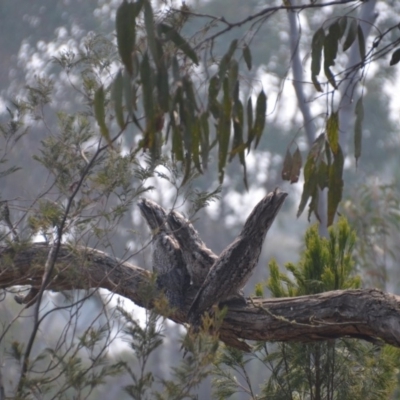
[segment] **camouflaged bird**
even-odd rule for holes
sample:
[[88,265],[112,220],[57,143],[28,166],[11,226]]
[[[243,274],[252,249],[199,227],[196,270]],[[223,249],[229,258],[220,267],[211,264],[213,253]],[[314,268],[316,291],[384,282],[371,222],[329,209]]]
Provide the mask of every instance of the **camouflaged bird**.
[[153,236],[152,243],[152,265],[153,271],[157,276],[157,285],[159,289],[163,289],[171,307],[182,309],[184,305],[186,290],[190,282],[190,277],[187,271],[181,250],[178,243],[172,235],[168,228],[166,212],[163,208],[153,201],[146,199],[141,199],[138,204],[139,208],[149,227]]
[[196,287],[200,287],[203,283],[211,267],[218,258],[205,244],[200,237],[198,233],[190,222],[180,213],[173,210],[167,216],[168,224],[181,249],[191,280],[191,284]]
[[257,264],[265,237],[285,199],[288,194],[277,189],[275,191],[268,194],[259,202],[248,217],[242,230],[235,240],[222,252],[211,268],[204,282],[198,292],[194,300],[188,313],[188,320],[196,329],[200,325],[201,317],[204,312],[209,310],[213,305],[224,301],[232,295],[242,289],[249,279]]

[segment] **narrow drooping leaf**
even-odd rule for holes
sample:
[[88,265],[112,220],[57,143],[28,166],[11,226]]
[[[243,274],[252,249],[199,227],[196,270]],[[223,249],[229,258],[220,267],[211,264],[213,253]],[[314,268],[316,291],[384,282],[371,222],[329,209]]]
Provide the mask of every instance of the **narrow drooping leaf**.
[[327,78],[330,84],[335,88],[337,88],[335,80],[332,72],[330,69],[330,67],[335,65],[335,60],[337,55],[338,47],[338,43],[340,36],[340,28],[337,22],[330,26],[328,34],[325,38],[324,43],[324,71]]
[[343,45],[343,51],[345,51],[351,47],[351,46],[354,42],[357,36],[357,32],[358,24],[357,20],[353,18],[349,26],[347,35],[345,41]]
[[203,169],[207,169],[209,153],[210,148],[209,137],[209,123],[208,121],[209,117],[209,113],[207,112],[203,112],[200,117],[201,129],[201,151],[202,163]]
[[256,106],[256,110],[255,121],[253,129],[254,133],[254,136],[256,140],[255,145],[255,149],[258,145],[265,126],[266,114],[267,102],[267,98],[263,90],[262,89],[257,99]]
[[360,25],[359,24],[357,32],[359,49],[360,55],[361,60],[364,60],[366,55],[366,51],[364,34],[362,29]]
[[221,81],[222,81],[228,69],[229,64],[232,57],[237,47],[238,40],[236,39],[231,42],[231,43],[229,48],[227,52],[222,58],[220,62],[218,74]]
[[243,49],[243,57],[245,61],[247,67],[250,71],[252,68],[252,57],[250,49],[247,44],[246,44]]
[[250,150],[250,146],[253,139],[253,132],[252,128],[253,124],[253,111],[252,100],[250,96],[247,103],[247,145],[249,150],[248,151]]
[[243,106],[240,100],[238,99],[234,102],[233,115],[233,122],[234,134],[233,138],[231,152],[230,151],[229,163],[234,158],[236,154],[241,153],[239,154],[244,154],[244,150],[246,146],[243,139]]
[[135,4],[133,3],[129,3],[125,0],[118,8],[116,14],[116,31],[118,52],[119,52],[121,59],[127,70],[131,76],[133,72],[132,59],[132,52],[134,48],[135,40],[136,23],[135,22],[136,15]]
[[95,117],[100,129],[101,135],[106,139],[109,144],[111,144],[109,133],[107,126],[105,122],[105,95],[103,86],[100,86],[96,91],[94,97],[94,109]]
[[393,52],[390,62],[390,66],[392,66],[396,64],[400,61],[400,47]]
[[347,18],[345,15],[338,20],[340,30],[340,34],[339,39],[343,39],[342,38],[346,30],[347,24]]
[[145,53],[141,64],[140,71],[143,93],[143,105],[146,118],[146,135],[144,144],[144,148],[150,148],[153,144],[155,129],[155,124],[156,120],[155,115],[155,110],[153,97],[154,85],[154,73],[150,65],[148,54],[149,53]]
[[290,179],[292,171],[293,163],[293,159],[292,155],[289,150],[290,149],[287,149],[283,164],[282,173],[281,171],[281,176],[284,181],[290,181]]
[[200,152],[201,130],[201,126],[199,118],[196,117],[192,125],[192,156],[194,165],[199,173],[203,173],[200,162]]
[[339,147],[338,152],[334,155],[332,164],[329,169],[328,196],[328,206],[327,225],[330,226],[334,221],[338,206],[342,198],[343,184],[343,170],[344,160],[341,148]]
[[154,16],[153,11],[150,0],[144,0],[144,18],[146,33],[147,40],[150,51],[154,61],[157,66],[160,56],[158,52],[156,41],[155,31]]
[[292,159],[292,168],[290,176],[290,182],[291,184],[296,183],[298,182],[302,165],[302,158],[301,153],[298,147],[297,148],[293,154]]
[[243,168],[243,180],[246,190],[248,190],[247,171],[246,163],[245,158],[245,150],[247,147],[243,137],[244,117],[244,108],[242,102],[237,98],[235,100],[233,112],[233,120],[234,136],[232,148],[229,161],[231,161],[236,154],[238,154],[240,163]]
[[225,78],[223,82],[223,98],[221,114],[219,118],[219,122],[217,128],[218,141],[219,145],[218,154],[219,163],[218,164],[219,178],[219,182],[222,183],[224,178],[224,175],[228,152],[230,135],[231,121],[231,111],[232,107],[231,100],[229,93],[229,85],[228,78]]
[[321,58],[322,50],[325,39],[325,35],[324,30],[320,27],[315,33],[312,40],[311,66],[311,75],[312,81],[317,91],[323,92],[322,88],[317,78],[321,68]]
[[329,118],[328,119],[326,125],[327,137],[330,148],[333,154],[335,154],[338,152],[339,144],[339,117],[338,112],[333,112]]
[[129,116],[132,116],[134,108],[136,109],[136,98],[134,98],[134,84],[131,83],[131,79],[129,74],[128,73],[126,69],[123,74],[123,92],[126,109],[128,113]]
[[123,96],[123,77],[121,71],[119,71],[113,83],[112,98],[114,104],[114,108],[116,120],[121,130],[125,128],[125,123],[123,113],[123,100],[122,102]]
[[178,86],[172,101],[173,101],[172,111],[170,113],[170,121],[172,129],[172,152],[175,157],[177,161],[184,161],[183,140],[181,127],[177,124],[178,115],[175,109],[180,107],[182,103],[182,87]]
[[[297,218],[301,215],[310,197],[312,198],[318,195],[318,180],[316,159],[310,154],[309,154],[306,162],[304,168],[304,181],[303,190],[299,206],[297,213]],[[311,203],[310,205],[310,212],[311,210]]]
[[164,112],[168,112],[169,108],[169,82],[168,71],[166,66],[164,62],[160,60],[159,66],[157,69],[157,76],[156,81],[158,96],[158,102],[161,108]]
[[163,23],[159,25],[161,32],[165,35],[167,39],[172,41],[176,46],[179,49],[197,65],[198,65],[198,58],[196,53],[182,36],[172,27]]
[[198,111],[198,107],[197,104],[192,80],[187,76],[186,76],[182,79],[184,92],[192,110],[193,110],[193,116],[195,113],[194,111]]
[[208,89],[208,108],[215,118],[218,118],[220,110],[218,100],[217,102],[217,97],[219,92],[220,86],[220,81],[218,77],[218,75],[214,75],[210,80],[209,86]]
[[327,78],[330,84],[336,89],[337,89],[337,87],[335,79],[333,74],[330,68],[325,64],[324,67],[324,71],[325,75]]
[[180,73],[180,69],[178,60],[176,56],[175,55],[172,59],[172,73],[175,83],[179,81],[180,81],[181,78]]
[[358,160],[361,155],[362,145],[362,125],[364,117],[364,111],[362,97],[360,97],[357,102],[355,108],[356,119],[355,123],[354,144],[354,154],[356,161],[356,165],[357,167]]
[[313,212],[319,220],[318,209],[317,210],[318,201],[318,185],[319,181],[318,174],[318,167],[324,150],[325,140],[324,134],[321,134],[313,143],[309,152],[304,168],[304,180],[303,191],[297,214],[297,218],[301,215],[310,197],[311,199],[308,218],[310,218],[311,213]]
[[329,170],[328,165],[325,161],[321,160],[321,161],[318,168],[318,184],[320,189],[322,190],[328,187],[329,179]]
[[233,94],[238,82],[238,71],[239,67],[238,66],[238,62],[234,59],[233,58],[230,62],[229,67],[229,75],[228,73],[230,91],[230,95],[233,96]]
[[181,184],[181,186],[184,186],[188,181],[190,177],[191,173],[191,154],[190,152],[186,152],[185,156],[184,167],[184,175]]

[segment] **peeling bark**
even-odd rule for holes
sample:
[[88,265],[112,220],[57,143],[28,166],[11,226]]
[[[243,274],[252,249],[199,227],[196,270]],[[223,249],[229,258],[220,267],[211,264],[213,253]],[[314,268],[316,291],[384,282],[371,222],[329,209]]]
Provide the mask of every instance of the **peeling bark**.
[[[242,340],[308,342],[341,338],[359,338],[370,341],[380,340],[400,348],[400,297],[374,289],[342,290],[292,298],[249,298],[246,307],[230,307],[219,332],[221,338],[226,344],[246,350],[251,348]],[[129,299],[140,306],[150,308],[154,305],[146,299],[148,291],[142,289],[151,286],[151,273],[130,263],[117,260],[100,251],[88,248],[62,245],[56,263],[55,273],[46,289],[55,291],[97,288],[103,288]],[[35,288],[40,288],[44,267],[50,247],[46,244],[36,243],[8,247],[0,246],[0,288],[6,288],[17,285],[31,285]],[[186,315],[195,294],[193,290],[187,296],[185,308],[167,317],[180,324],[186,323]]]

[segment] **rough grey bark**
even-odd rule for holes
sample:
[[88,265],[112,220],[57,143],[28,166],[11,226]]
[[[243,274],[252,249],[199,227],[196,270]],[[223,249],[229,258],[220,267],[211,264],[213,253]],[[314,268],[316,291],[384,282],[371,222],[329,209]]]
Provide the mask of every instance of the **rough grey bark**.
[[[246,307],[230,307],[220,330],[220,339],[229,345],[246,350],[251,348],[242,340],[279,341],[295,341],[307,342],[345,337],[373,340],[381,339],[385,343],[400,347],[400,297],[373,289],[365,290],[347,290],[327,292],[322,294],[289,298],[268,299],[258,298],[248,299]],[[47,289],[57,291],[96,288],[103,288],[127,298],[142,307],[152,308],[154,297],[149,299],[149,295],[154,295],[158,292],[149,290],[152,286],[151,273],[130,263],[119,261],[102,252],[93,249],[81,247],[72,248],[62,244],[56,263],[56,272],[48,284]],[[40,287],[49,248],[47,244],[34,243],[11,248],[4,246],[0,247],[0,288],[7,288],[17,285],[30,285]],[[184,310],[173,313],[167,317],[180,324],[187,323],[186,314],[196,293],[195,288],[190,288],[186,297]]]

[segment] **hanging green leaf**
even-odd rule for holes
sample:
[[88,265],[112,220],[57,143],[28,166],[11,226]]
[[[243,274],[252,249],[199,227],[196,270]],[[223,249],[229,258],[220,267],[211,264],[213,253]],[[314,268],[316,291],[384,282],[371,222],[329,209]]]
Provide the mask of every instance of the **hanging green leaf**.
[[357,102],[355,108],[356,119],[355,123],[354,146],[354,154],[356,161],[356,165],[357,167],[358,160],[361,155],[362,143],[362,125],[364,117],[364,111],[362,97],[360,97]]
[[214,75],[210,80],[210,81],[208,89],[208,108],[216,120],[219,116],[220,109],[218,100],[217,99],[220,87],[220,81],[218,77],[218,75]]
[[392,66],[396,64],[400,61],[400,48],[399,48],[395,50],[392,55],[390,63],[390,66]]
[[[238,154],[240,163],[243,168],[243,180],[246,190],[248,190],[247,171],[246,163],[245,158],[245,150],[247,147],[243,137],[244,115],[244,108],[242,103],[238,97],[235,99],[233,111],[233,119],[234,137],[232,147],[232,149],[229,160],[230,162],[236,154]],[[237,83],[237,87],[239,86]]]
[[321,134],[313,143],[309,152],[304,168],[304,180],[303,191],[297,214],[297,218],[301,215],[310,197],[311,197],[311,202],[310,202],[308,218],[309,219],[312,212],[313,212],[319,220],[317,205],[318,205],[318,185],[319,181],[318,172],[318,167],[324,150],[325,140],[324,134]]
[[199,64],[198,58],[196,53],[180,34],[172,27],[163,23],[159,25],[159,27],[161,32],[165,35],[167,39],[172,41],[176,46],[179,49],[197,65]]
[[340,36],[340,30],[339,23],[337,22],[330,26],[328,34],[325,38],[324,43],[324,71],[327,78],[330,83],[335,89],[337,88],[335,80],[330,67],[335,65],[335,60],[337,55],[338,47],[338,43]]
[[153,144],[154,138],[154,134],[156,130],[155,122],[156,122],[155,110],[153,97],[154,85],[154,74],[153,70],[150,65],[148,54],[147,52],[143,55],[143,59],[140,68],[140,75],[142,84],[143,94],[143,105],[146,118],[146,125],[145,140],[143,143],[143,148],[151,148]]
[[133,115],[133,110],[136,109],[136,88],[135,84],[131,82],[131,80],[130,76],[126,70],[123,73],[123,92],[126,109],[128,113],[129,117]]
[[254,137],[256,138],[255,147],[255,149],[258,145],[265,126],[266,115],[267,99],[267,98],[263,90],[262,89],[257,99],[256,106],[256,112],[255,121],[253,129],[254,133]]
[[229,48],[227,52],[222,58],[220,62],[218,74],[222,82],[229,65],[229,63],[237,47],[238,40],[236,39],[231,42],[231,43]]
[[229,83],[228,78],[225,78],[223,82],[223,98],[221,114],[219,118],[217,129],[219,148],[218,152],[219,164],[218,170],[219,172],[219,182],[222,183],[223,181],[224,175],[228,152],[230,135],[231,121],[231,112],[232,106],[231,99],[229,93]]
[[204,112],[200,115],[201,131],[201,151],[202,163],[203,169],[207,169],[209,153],[210,148],[209,137],[209,124],[208,120],[209,118],[209,114],[208,112]]
[[240,154],[244,154],[244,149],[245,151],[246,145],[243,139],[243,105],[239,99],[234,103],[233,114],[233,122],[234,134],[233,138],[231,151],[230,153],[229,162],[231,162],[235,155],[239,153]]
[[331,114],[331,115],[328,119],[326,125],[327,137],[330,148],[331,149],[333,154],[335,154],[338,152],[339,144],[339,117],[338,112],[335,112]]
[[172,58],[172,73],[175,83],[179,82],[181,80],[179,63],[177,58],[178,57],[174,56]]
[[236,87],[236,85],[238,81],[238,62],[234,59],[233,58],[230,62],[229,67],[229,75],[228,75],[230,91],[230,95],[233,96],[234,91]]
[[[315,158],[309,154],[306,163],[304,167],[304,182],[302,195],[297,214],[297,218],[301,215],[310,197],[311,199],[315,198],[318,194],[318,181],[317,166]],[[310,211],[311,213],[312,207],[311,209],[312,204],[310,204]],[[317,216],[317,209],[316,214]],[[309,213],[309,219],[310,215]]]
[[125,123],[123,113],[123,101],[122,103],[123,95],[123,77],[121,71],[119,71],[113,83],[112,96],[112,101],[113,99],[116,120],[121,130],[125,128]]
[[201,127],[200,120],[196,117],[192,125],[192,156],[194,165],[199,173],[201,174],[203,173],[200,162],[200,151],[201,131]]
[[198,108],[194,91],[193,84],[192,80],[187,76],[186,76],[182,79],[184,92],[188,101],[188,105],[190,106],[193,111],[193,116],[195,113],[195,111],[198,111]]
[[111,144],[111,141],[106,123],[105,122],[105,95],[103,86],[100,86],[96,91],[94,97],[94,109],[95,117],[100,129],[101,135],[106,139],[109,144]]
[[191,175],[191,170],[192,172],[191,165],[191,154],[190,152],[186,152],[185,156],[184,167],[184,176],[181,183],[181,186],[184,186],[188,181]]
[[343,51],[345,51],[351,47],[351,46],[354,42],[357,36],[358,23],[356,19],[353,18],[351,21],[345,41],[343,45]]
[[135,40],[136,28],[136,24],[135,19],[137,15],[136,12],[136,7],[134,3],[129,3],[125,0],[118,8],[116,14],[116,27],[117,45],[118,49],[121,59],[131,77],[133,72],[132,59],[132,53],[134,48]]
[[329,179],[329,170],[328,165],[325,161],[321,160],[318,169],[318,184],[320,189],[322,190],[328,187]]
[[144,18],[146,33],[147,40],[150,51],[154,61],[158,66],[159,56],[157,47],[155,33],[154,16],[153,11],[150,0],[144,0]]
[[364,36],[363,31],[360,25],[359,24],[357,34],[358,38],[358,42],[359,46],[360,57],[362,61],[365,59],[366,53],[365,40]]
[[315,33],[312,40],[311,66],[311,76],[313,84],[317,91],[323,92],[322,88],[317,78],[321,68],[321,58],[322,50],[325,39],[325,35],[324,30],[320,27]]
[[291,184],[296,183],[298,182],[302,165],[302,158],[301,153],[298,146],[293,154],[292,161],[292,168],[290,176],[290,182]]
[[182,87],[178,86],[172,101],[173,101],[173,107],[171,107],[172,111],[170,113],[170,121],[172,129],[172,152],[175,157],[177,161],[184,161],[183,141],[182,128],[177,124],[178,115],[175,108],[179,108],[183,101],[182,96]]
[[332,225],[337,211],[338,206],[342,198],[343,184],[343,171],[344,159],[340,145],[337,152],[334,156],[333,162],[329,169],[328,196],[328,217],[327,226]]
[[169,108],[169,100],[170,96],[169,91],[168,71],[166,66],[164,62],[162,61],[157,69],[157,76],[156,81],[158,96],[158,102],[161,108],[164,112],[168,112]]
[[281,174],[282,180],[286,181],[290,181],[293,165],[293,159],[292,155],[289,150],[290,149],[287,149],[283,164],[283,166]]
[[345,16],[341,17],[338,21],[340,30],[339,40],[342,39],[343,36],[346,30],[347,24],[347,17]]
[[247,44],[243,47],[243,57],[245,61],[247,67],[250,71],[252,68],[252,57],[250,49]]
[[247,141],[248,151],[250,151],[250,146],[253,139],[253,132],[252,128],[253,124],[253,111],[252,100],[250,96],[247,103],[247,123],[248,131],[247,129],[248,134],[247,137]]

